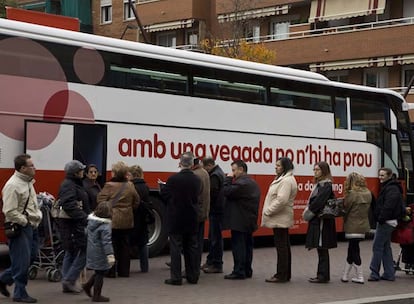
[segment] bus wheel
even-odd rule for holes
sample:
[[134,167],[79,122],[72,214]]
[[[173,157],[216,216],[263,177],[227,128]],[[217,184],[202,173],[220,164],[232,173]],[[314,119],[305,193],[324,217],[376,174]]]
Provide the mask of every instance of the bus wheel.
[[148,247],[149,249],[149,257],[154,257],[161,253],[166,246],[168,241],[168,234],[166,225],[165,220],[166,209],[159,197],[151,196],[151,200],[153,205],[152,213],[153,212],[155,220],[153,224],[148,225],[149,235]]

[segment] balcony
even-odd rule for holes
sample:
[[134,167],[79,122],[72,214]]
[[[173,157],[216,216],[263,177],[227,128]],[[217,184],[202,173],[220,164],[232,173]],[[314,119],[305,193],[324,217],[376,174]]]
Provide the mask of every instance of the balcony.
[[[245,41],[253,43],[264,43],[268,48],[276,51],[276,59],[278,65],[295,65],[316,63],[323,62],[334,62],[351,60],[358,64],[358,59],[365,60],[369,58],[373,60],[371,63],[376,65],[378,64],[388,65],[390,60],[399,60],[403,64],[414,63],[414,41],[408,39],[407,37],[414,37],[414,17],[410,17],[369,23],[364,23],[335,27],[319,29],[311,29],[311,24],[307,23],[298,24],[289,26],[289,32],[278,35],[269,35],[258,37],[245,38]],[[406,62],[411,59],[413,62]],[[226,44],[227,40],[222,43]]]
[[166,23],[179,20],[184,20],[201,19],[208,20],[210,16],[210,1],[200,0],[182,0],[178,1],[174,0],[166,0],[162,1],[138,1],[137,6],[137,10],[140,16],[143,25],[149,25]]

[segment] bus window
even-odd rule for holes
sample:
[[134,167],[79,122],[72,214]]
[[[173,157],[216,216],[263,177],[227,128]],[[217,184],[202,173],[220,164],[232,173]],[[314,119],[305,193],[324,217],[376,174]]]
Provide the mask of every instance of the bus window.
[[359,130],[366,131],[367,137],[367,141],[372,143],[380,147],[384,147],[383,130],[384,127],[389,128],[390,126],[390,117],[389,108],[383,103],[378,101],[372,100],[368,100],[353,98],[350,105],[351,109],[351,130]]
[[309,110],[324,111],[328,112],[332,111],[332,106],[331,97],[327,95],[322,95],[302,92],[285,90],[273,87],[270,87],[270,104],[276,106],[287,107],[301,109]]
[[265,102],[266,90],[264,86],[253,84],[248,83],[234,82],[225,80],[213,79],[195,76],[193,79],[193,91],[195,96],[221,99],[225,99],[242,102],[255,103],[259,103],[263,104]]
[[348,129],[348,117],[347,98],[337,97],[335,99],[335,111],[334,109],[335,117],[335,128],[340,129]]
[[139,90],[145,90],[176,94],[187,94],[188,90],[188,77],[177,73],[158,71],[146,69],[134,68],[128,68],[111,65],[110,70],[113,81],[113,85],[117,87]]

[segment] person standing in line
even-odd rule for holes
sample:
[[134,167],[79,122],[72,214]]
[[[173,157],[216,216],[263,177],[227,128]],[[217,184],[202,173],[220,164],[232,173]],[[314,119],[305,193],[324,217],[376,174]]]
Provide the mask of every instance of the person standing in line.
[[297,183],[293,173],[294,166],[289,158],[283,157],[277,161],[275,166],[276,176],[270,185],[265,200],[262,213],[262,226],[273,229],[274,237],[274,242],[277,253],[277,272],[272,276],[264,281],[274,283],[281,283],[290,281],[291,277],[291,252],[289,236],[289,228],[293,226],[294,220],[294,213],[293,208],[294,202],[297,192]]
[[192,169],[194,173],[201,181],[200,186],[200,193],[198,199],[199,206],[198,223],[198,238],[199,256],[199,260],[198,265],[201,265],[202,256],[204,244],[204,233],[205,221],[208,217],[210,208],[210,181],[208,172],[201,166],[199,158],[194,158],[194,161]]
[[[392,170],[388,168],[381,168],[379,171],[380,191],[373,212],[375,221],[377,222],[376,230],[373,243],[373,254],[370,265],[371,272],[368,281],[377,281],[382,280],[391,281],[395,281],[395,271],[391,246],[391,240],[392,232],[398,224],[398,220],[402,215],[403,206],[402,195],[403,192],[400,184],[393,176]],[[381,262],[385,272],[380,276],[380,272]]]
[[328,199],[334,198],[334,194],[332,188],[332,177],[329,164],[325,162],[319,162],[313,167],[314,175],[314,183],[312,191],[309,198],[308,206],[309,212],[314,216],[309,220],[306,238],[306,248],[311,249],[316,248],[318,255],[318,261],[317,276],[309,279],[309,282],[314,283],[328,283],[330,280],[330,273],[329,248],[337,248],[337,241],[335,219],[333,218],[320,218],[318,215],[324,207]]
[[7,289],[7,285],[15,284],[13,298],[13,302],[36,303],[36,299],[28,295],[26,288],[28,281],[28,270],[30,266],[32,256],[37,254],[38,245],[34,237],[35,231],[40,223],[42,218],[41,210],[38,207],[36,193],[33,184],[34,184],[35,168],[31,156],[27,154],[23,154],[15,157],[14,161],[15,171],[6,183],[2,191],[3,207],[2,211],[5,217],[5,221],[15,223],[21,226],[21,233],[15,238],[8,239],[9,253],[11,266],[5,270],[0,275],[0,293],[6,297],[10,297],[10,293]]
[[59,203],[62,208],[70,218],[57,218],[56,221],[60,239],[64,252],[64,256],[62,268],[62,291],[65,293],[80,293],[82,289],[78,287],[76,283],[80,275],[86,264],[86,250],[87,242],[85,230],[87,225],[87,215],[82,206],[88,206],[88,195],[83,187],[82,180],[84,173],[85,165],[77,160],[73,160],[65,164],[64,169],[66,176],[60,187],[58,195]]
[[368,216],[372,198],[372,194],[366,185],[365,178],[360,174],[353,172],[347,176],[344,187],[345,189],[344,206],[345,210],[344,221],[344,226],[345,238],[349,240],[348,247],[347,257],[344,270],[341,279],[342,282],[348,282],[350,273],[354,267],[356,270],[356,276],[352,278],[352,282],[363,284],[364,282],[360,252],[360,248],[359,243],[365,238],[365,234],[370,231],[369,218]]
[[231,241],[234,264],[233,271],[223,277],[226,279],[235,280],[242,280],[246,278],[251,278],[253,273],[252,267],[253,253],[253,233],[257,228],[258,213],[260,197],[260,189],[258,185],[247,173],[248,168],[245,162],[241,160],[236,160],[231,164],[232,172],[228,174],[224,182],[224,194],[226,198],[224,226],[224,229],[231,229]]
[[85,189],[88,195],[89,201],[89,213],[96,209],[97,202],[97,196],[101,190],[101,187],[97,181],[98,175],[99,173],[96,165],[92,164],[89,164],[86,168],[85,170],[86,176],[83,180],[83,186]]
[[224,181],[225,175],[222,169],[217,165],[212,157],[207,157],[203,159],[203,166],[209,174],[210,180],[210,201],[209,224],[209,232],[208,236],[209,250],[206,261],[202,266],[202,270],[206,273],[223,273],[223,242],[222,233],[223,221],[224,199]]
[[[109,302],[110,298],[102,296],[102,291],[104,275],[115,263],[115,259],[112,244],[111,228],[112,206],[110,202],[104,201],[97,205],[94,212],[88,216],[87,235],[87,268],[95,271],[94,273],[85,284],[82,285],[82,288],[88,296],[92,298],[92,302]],[[91,290],[93,286],[93,295]]]
[[167,207],[167,223],[169,235],[171,264],[170,267],[170,278],[164,281],[165,284],[174,285],[182,285],[181,258],[181,253],[184,253],[185,269],[185,276],[188,283],[193,284],[197,284],[200,271],[198,241],[198,221],[199,209],[198,198],[200,193],[201,183],[200,179],[194,174],[192,170],[194,155],[190,152],[185,152],[180,157],[179,167],[181,171],[169,177],[165,184],[160,184],[160,194]]
[[145,273],[149,271],[149,261],[148,248],[147,244],[149,239],[148,225],[147,220],[151,215],[150,213],[152,208],[149,193],[149,189],[144,179],[144,175],[143,170],[140,166],[134,165],[129,168],[129,172],[131,173],[131,178],[130,180],[134,185],[137,192],[140,197],[141,202],[137,209],[134,210],[134,227],[132,230],[130,238],[131,247],[132,249],[137,248],[137,252],[139,257],[140,265],[141,272]]
[[106,275],[109,277],[115,278],[117,274],[120,277],[129,277],[130,273],[130,244],[129,239],[131,230],[134,226],[134,219],[133,210],[138,208],[140,203],[140,198],[133,184],[128,180],[129,168],[124,162],[121,161],[116,163],[112,166],[112,177],[110,181],[105,184],[102,190],[98,195],[97,200],[98,204],[104,201],[109,201],[112,205],[112,241],[116,260],[115,264]]

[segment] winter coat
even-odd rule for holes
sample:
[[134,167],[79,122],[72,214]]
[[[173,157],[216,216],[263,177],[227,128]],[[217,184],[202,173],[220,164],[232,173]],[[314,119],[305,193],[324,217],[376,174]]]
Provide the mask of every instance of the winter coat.
[[93,213],[88,216],[87,235],[87,268],[94,270],[106,270],[111,268],[107,260],[107,256],[112,254],[113,256],[114,253],[112,245],[111,226],[111,220],[106,218],[102,218],[95,216]]
[[200,193],[200,179],[189,169],[184,169],[168,178],[166,184],[161,187],[160,192],[161,197],[167,206],[167,225],[169,234],[192,234],[198,232],[198,214],[199,212],[198,197]]
[[224,183],[224,195],[226,199],[224,215],[224,221],[223,225],[224,229],[229,229],[241,232],[246,232],[250,233],[257,230],[258,211],[261,193],[258,184],[251,177],[246,174],[234,179],[231,177],[226,177]]
[[315,185],[310,197],[308,205],[310,211],[312,211],[315,215],[308,223],[305,247],[309,249],[316,248],[321,248],[328,249],[337,247],[337,240],[335,219],[329,218],[319,218],[318,215],[322,210],[328,199],[335,197],[332,190],[332,183],[328,180],[322,180]]
[[[140,198],[134,186],[131,182],[125,181],[118,181],[113,178],[110,182],[106,182],[101,192],[98,194],[97,201],[99,203],[103,201],[108,201],[112,203],[112,229],[130,229],[134,227],[134,223],[133,210],[138,208],[140,202]],[[122,192],[119,196],[118,201],[114,202],[114,199],[121,190]]]
[[148,242],[148,226],[146,220],[148,213],[153,208],[150,199],[149,193],[149,189],[146,183],[143,179],[137,178],[131,181],[132,182],[141,200],[140,204],[137,209],[134,210],[134,227],[131,232],[130,241],[131,245],[140,246],[145,246]]
[[401,186],[398,181],[393,179],[390,179],[381,184],[381,189],[375,204],[374,212],[374,218],[378,223],[382,224],[389,220],[394,220],[399,219],[402,215],[403,211],[402,190]]
[[200,166],[196,167],[198,168],[193,168],[193,171],[195,175],[199,178],[201,182],[200,187],[201,185],[201,188],[199,196],[199,211],[198,220],[199,222],[203,222],[207,219],[209,215],[210,205],[210,178],[208,173],[205,169]]
[[344,222],[344,230],[346,238],[364,238],[367,231],[368,233],[370,229],[369,218],[368,216],[372,198],[371,192],[367,188],[359,190],[352,190],[347,193],[345,197],[344,204],[345,209]]
[[[3,206],[2,210],[5,216],[5,221],[19,224],[23,226],[27,225],[29,220],[31,225],[37,227],[41,221],[42,217],[42,213],[37,204],[36,192],[33,185],[34,183],[34,179],[16,170],[6,183],[2,191]],[[28,203],[25,212],[29,215],[27,216],[23,215],[23,211],[27,201]]]
[[209,172],[210,178],[210,214],[219,215],[223,215],[224,205],[224,183],[225,175],[222,169],[217,165]]
[[59,202],[63,209],[71,218],[69,219],[56,219],[63,249],[66,251],[70,251],[80,249],[85,249],[87,241],[86,238],[85,230],[87,223],[87,213],[83,210],[83,206],[88,204],[88,195],[83,187],[81,179],[72,175],[67,175],[60,187],[58,196]]
[[291,170],[285,174],[273,180],[269,187],[265,200],[262,213],[262,226],[269,228],[289,228],[293,226],[294,220],[293,204],[297,193],[297,183]]
[[91,180],[87,178],[86,178],[84,179],[83,180],[83,186],[85,189],[88,195],[89,203],[89,208],[91,212],[96,209],[97,203],[97,196],[101,190],[101,186],[96,182],[94,182]]

